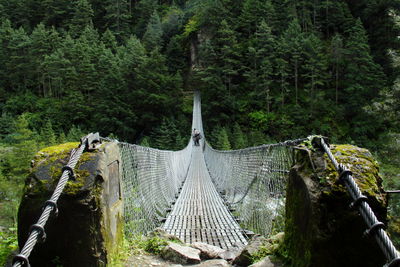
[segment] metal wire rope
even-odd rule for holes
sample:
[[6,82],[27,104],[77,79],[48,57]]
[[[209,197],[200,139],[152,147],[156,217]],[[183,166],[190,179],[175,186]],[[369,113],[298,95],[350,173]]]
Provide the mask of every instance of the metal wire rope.
[[385,255],[388,262],[385,266],[389,267],[400,266],[400,255],[394,246],[392,242],[388,236],[383,228],[384,224],[378,220],[374,213],[367,202],[366,203],[367,198],[362,194],[352,175],[351,171],[347,169],[344,165],[338,163],[331,151],[328,145],[323,138],[318,137],[313,143],[321,146],[326,153],[333,164],[338,173],[341,180],[345,185],[349,193],[353,200],[352,206],[357,207],[368,227],[365,233],[374,236],[379,246]]
[[73,179],[74,175],[73,171],[83,152],[88,145],[89,137],[94,134],[90,134],[83,138],[81,144],[78,149],[74,149],[71,153],[70,158],[66,166],[63,167],[63,172],[51,197],[48,201],[45,202],[44,208],[41,215],[36,224],[31,226],[30,233],[28,238],[19,254],[14,257],[13,262],[13,267],[30,266],[28,258],[29,257],[37,242],[45,239],[45,232],[44,228],[53,210],[55,213],[57,210],[57,202],[63,190],[69,179]]

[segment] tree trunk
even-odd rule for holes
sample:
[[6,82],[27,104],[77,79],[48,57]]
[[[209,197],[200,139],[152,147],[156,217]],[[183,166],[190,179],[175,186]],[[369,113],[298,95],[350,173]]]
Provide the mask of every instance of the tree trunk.
[[295,62],[294,70],[295,72],[295,102],[297,106],[298,104],[298,60],[296,57]]

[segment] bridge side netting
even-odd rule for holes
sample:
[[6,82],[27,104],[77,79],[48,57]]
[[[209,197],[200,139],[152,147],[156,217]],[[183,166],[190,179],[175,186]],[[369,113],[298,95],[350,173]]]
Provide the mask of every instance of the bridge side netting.
[[292,148],[285,143],[267,145],[239,150],[227,151],[219,151],[212,149],[207,143],[204,148],[204,153],[206,164],[215,185],[220,193],[226,200],[229,206],[234,209],[233,214],[238,218],[242,228],[249,230],[262,235],[268,236],[274,228],[279,228],[283,227],[284,219],[285,195],[288,174],[293,162],[292,154]]
[[124,203],[125,231],[127,238],[139,234],[144,234],[161,225],[163,220],[166,216],[167,210],[175,200],[176,195],[186,177],[191,157],[192,146],[190,144],[184,149],[180,151],[166,151],[124,143],[119,143],[121,152],[123,173],[123,191]]

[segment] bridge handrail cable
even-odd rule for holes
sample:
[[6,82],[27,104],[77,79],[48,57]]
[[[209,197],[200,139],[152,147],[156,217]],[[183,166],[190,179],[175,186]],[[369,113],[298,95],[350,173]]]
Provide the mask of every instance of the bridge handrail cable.
[[37,242],[44,241],[46,236],[44,228],[49,218],[52,213],[57,214],[57,202],[60,196],[63,191],[65,186],[70,179],[74,180],[74,169],[80,158],[85,149],[90,147],[93,142],[99,141],[98,133],[95,134],[91,133],[82,139],[79,148],[72,150],[70,156],[68,163],[62,169],[62,174],[52,195],[50,199],[45,202],[43,210],[41,215],[37,222],[31,226],[29,236],[22,249],[18,255],[14,256],[13,261],[13,267],[18,267],[23,266],[28,267],[30,266],[28,258],[30,255]]
[[374,236],[379,246],[385,255],[388,262],[384,267],[392,267],[400,265],[400,255],[394,246],[392,242],[383,228],[385,227],[383,223],[378,220],[371,208],[367,202],[367,197],[362,194],[352,175],[351,171],[345,166],[337,162],[324,138],[320,137],[315,137],[312,143],[317,147],[321,147],[325,151],[332,162],[339,175],[339,179],[344,183],[349,193],[353,200],[352,206],[357,207],[368,227],[368,229],[364,232],[368,235]]

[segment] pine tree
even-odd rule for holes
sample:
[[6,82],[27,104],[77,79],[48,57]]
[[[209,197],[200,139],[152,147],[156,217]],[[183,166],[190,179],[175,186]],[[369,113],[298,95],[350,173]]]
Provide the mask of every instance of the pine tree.
[[161,123],[159,127],[158,127],[153,131],[152,136],[153,141],[152,143],[156,148],[161,149],[170,150],[174,150],[177,143],[177,136],[178,132],[175,125],[171,120],[164,118]]
[[79,126],[72,125],[68,132],[66,139],[67,141],[72,142],[76,142],[80,141],[80,139],[86,135],[81,129]]
[[309,91],[309,98],[311,105],[310,112],[313,112],[313,107],[314,103],[322,99],[324,92],[318,89],[322,89],[327,82],[327,77],[326,73],[327,67],[327,59],[324,53],[323,46],[321,41],[315,34],[310,34],[304,43],[304,58],[305,58],[303,67],[304,71],[303,75],[307,80],[305,84],[305,88]]
[[61,130],[61,132],[58,137],[57,139],[57,143],[62,144],[64,144],[66,141],[66,136],[63,130]]
[[245,0],[243,4],[243,8],[242,13],[239,18],[239,29],[243,32],[245,37],[249,37],[252,33],[256,32],[258,25],[264,20],[267,24],[271,25],[275,25],[276,19],[275,9],[270,0]]
[[290,76],[294,77],[295,101],[295,104],[298,105],[299,101],[299,71],[302,61],[301,54],[302,56],[303,42],[303,36],[301,28],[297,20],[295,18],[289,25],[288,29],[282,34],[280,42],[282,56],[285,61],[291,66],[292,72],[293,74]]
[[331,64],[333,67],[334,78],[335,96],[335,101],[336,105],[338,104],[339,94],[339,83],[340,77],[343,67],[342,68],[343,54],[344,51],[343,46],[343,40],[341,36],[342,35],[337,34],[335,35],[334,35],[331,41],[330,54],[331,60]]
[[91,4],[87,1],[89,0],[78,0],[76,3],[74,8],[73,17],[70,24],[70,34],[72,34],[72,36],[78,36],[84,31],[87,26],[92,26],[93,24],[93,19],[94,13]]
[[10,85],[14,92],[22,92],[30,86],[33,81],[30,79],[32,71],[29,66],[26,62],[29,57],[29,51],[31,44],[31,40],[23,28],[18,28],[20,29],[10,31],[10,38],[8,41],[6,51],[8,59],[5,63],[5,67],[7,76],[7,80],[9,81]]
[[136,25],[135,30],[136,35],[141,38],[144,34],[146,32],[146,28],[151,17],[157,9],[158,5],[158,1],[156,0],[141,0],[135,7],[135,9],[133,18],[135,19],[135,23],[134,24]]
[[45,25],[50,26],[59,27],[63,26],[63,23],[65,19],[69,17],[68,15],[72,13],[71,6],[69,1],[47,0],[43,0],[42,3],[44,10],[44,17],[43,21]]
[[43,79],[45,75],[43,74],[44,70],[42,67],[43,62],[45,59],[45,57],[52,53],[61,46],[61,38],[58,32],[53,28],[47,30],[44,25],[45,24],[40,23],[33,31],[31,35],[31,46],[29,51],[30,53],[30,67],[32,71],[33,78],[37,87],[36,93],[39,95],[46,96],[47,94],[47,88],[44,88],[45,81]]
[[262,102],[262,106],[266,106],[267,113],[271,111],[271,102],[272,96],[271,89],[271,85],[273,78],[273,60],[274,60],[273,56],[275,52],[275,39],[271,32],[270,28],[265,21],[261,21],[260,25],[257,28],[255,35],[255,50],[256,70],[257,82],[255,86],[256,91],[258,92],[257,97],[261,96]]
[[[290,22],[297,17],[296,7],[290,3],[292,1],[290,0],[271,0],[272,3],[275,11],[275,23],[270,24],[274,33],[279,34],[279,35],[285,31],[289,23]],[[280,11],[285,10],[285,13]]]
[[233,150],[234,149],[241,149],[246,147],[247,145],[245,138],[245,136],[242,131],[240,125],[237,123],[235,123],[233,129],[231,137],[231,142]]
[[106,0],[106,6],[105,4],[106,13],[105,17],[106,21],[106,25],[108,29],[109,29],[114,33],[118,40],[125,40],[126,37],[129,36],[130,31],[129,24],[131,18],[131,14],[129,12],[129,6],[128,1],[124,0]]
[[219,150],[230,150],[231,148],[231,144],[230,144],[226,128],[224,127],[222,127],[219,132],[217,136],[216,141],[215,148]]
[[[349,31],[347,40],[345,42],[345,65],[346,67],[344,71],[345,86],[346,86],[345,90],[346,94],[351,94],[353,98],[349,99],[352,107],[358,106],[359,107],[363,105],[364,101],[368,101],[377,96],[378,89],[385,85],[384,80],[384,75],[380,66],[374,62],[370,52],[370,46],[369,48],[366,32],[359,18],[355,23],[354,27]],[[352,109],[354,113],[356,110]]]
[[215,43],[218,48],[217,53],[219,60],[219,67],[224,80],[225,86],[229,96],[233,85],[232,82],[233,77],[238,74],[237,69],[239,55],[237,49],[238,51],[238,45],[235,33],[229,26],[226,20],[223,20],[215,38]]
[[65,58],[61,50],[58,50],[53,53],[46,55],[43,61],[39,66],[42,73],[40,78],[41,82],[41,87],[43,91],[43,95],[49,97],[53,97],[60,98],[64,95],[66,88],[66,80],[71,77],[76,75],[73,68],[71,68],[71,62]]
[[118,44],[114,34],[108,28],[103,34],[101,40],[104,44],[106,48],[108,48],[114,53],[116,53],[118,46]]
[[162,46],[162,35],[163,33],[159,16],[158,15],[157,11],[155,11],[151,17],[147,25],[146,31],[143,37],[142,41],[147,50],[147,51],[151,51],[156,48],[160,49]]
[[146,147],[150,147],[149,138],[150,137],[144,136],[141,140],[139,144],[141,146]]
[[25,113],[20,115],[15,122],[15,131],[11,138],[13,145],[13,149],[11,153],[7,155],[6,161],[8,166],[9,166],[8,173],[12,179],[17,179],[22,182],[25,178],[29,171],[30,162],[32,159],[34,154],[37,150],[38,146],[36,142],[37,136],[33,131],[29,129],[29,125],[28,118],[29,114]]
[[167,64],[170,71],[170,72],[174,73],[185,68],[187,63],[187,55],[184,53],[187,51],[185,51],[181,42],[183,41],[180,36],[174,36],[170,41],[167,46],[166,48]]
[[12,132],[13,128],[14,121],[13,117],[9,114],[5,112],[3,112],[0,117],[0,125],[2,125],[2,127],[0,129],[0,141]]
[[41,142],[46,146],[50,146],[56,144],[56,136],[53,129],[51,121],[48,119],[47,118],[45,125],[42,127],[40,135]]

